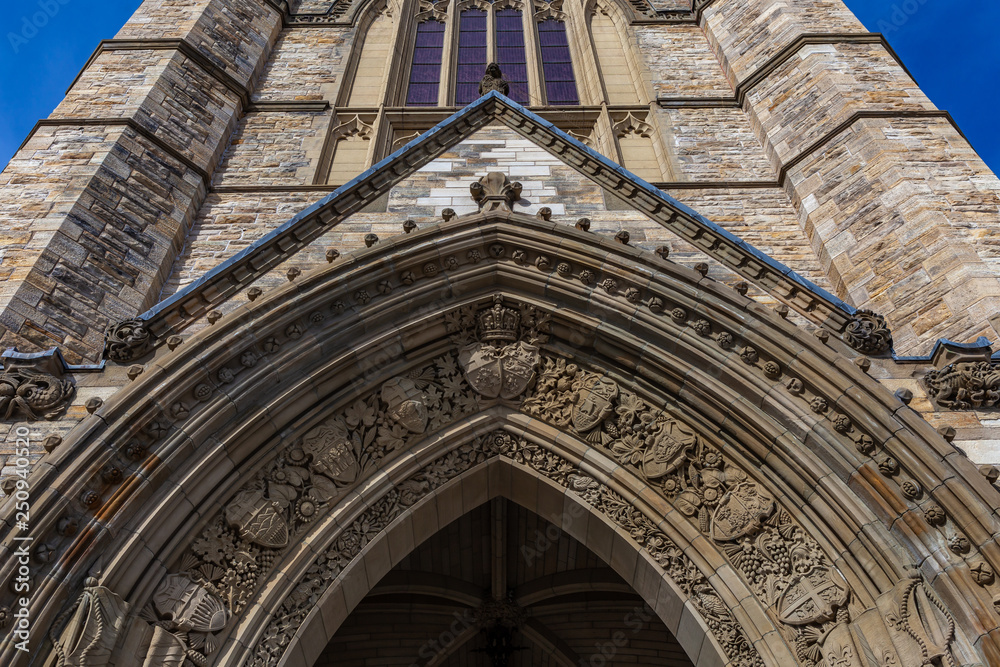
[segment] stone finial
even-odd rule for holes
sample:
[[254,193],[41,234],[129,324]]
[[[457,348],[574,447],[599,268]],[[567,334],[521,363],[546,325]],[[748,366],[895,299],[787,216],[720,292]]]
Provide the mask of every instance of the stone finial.
[[854,349],[863,354],[872,355],[879,355],[889,350],[892,344],[892,335],[883,316],[869,310],[858,310],[852,317],[845,330],[843,336],[844,341]]
[[513,205],[521,198],[522,186],[519,182],[510,182],[505,174],[498,172],[491,172],[470,185],[471,198],[478,203],[481,212],[507,209],[513,212]]
[[480,82],[479,87],[479,96],[484,95],[492,91],[496,91],[506,96],[509,96],[509,83],[503,76],[499,65],[495,62],[488,65],[484,76]]

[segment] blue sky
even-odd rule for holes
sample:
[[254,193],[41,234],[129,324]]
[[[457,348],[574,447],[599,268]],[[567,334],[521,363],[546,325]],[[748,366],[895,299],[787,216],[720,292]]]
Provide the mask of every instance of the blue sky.
[[[991,112],[997,101],[1000,78],[1000,41],[994,34],[1000,22],[1000,3],[995,0],[847,0],[848,5],[871,31],[884,33],[922,88],[940,108],[950,111],[977,151],[995,171],[1000,170],[1000,145]],[[7,0],[0,4],[0,165],[5,165],[38,119],[46,117],[57,104],[101,39],[111,38],[140,4],[137,0]]]

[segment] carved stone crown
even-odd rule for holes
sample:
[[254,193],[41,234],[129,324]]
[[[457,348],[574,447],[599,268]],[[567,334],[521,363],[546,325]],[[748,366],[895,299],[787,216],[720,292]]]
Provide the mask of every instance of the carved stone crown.
[[517,310],[504,307],[502,303],[502,296],[494,295],[494,307],[480,311],[477,315],[481,342],[497,340],[504,341],[516,341],[520,320],[520,315]]

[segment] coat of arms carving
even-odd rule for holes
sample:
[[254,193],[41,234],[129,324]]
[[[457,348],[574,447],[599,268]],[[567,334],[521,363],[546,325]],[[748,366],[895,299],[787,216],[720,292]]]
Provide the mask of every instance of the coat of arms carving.
[[528,308],[528,321],[524,322],[522,312],[504,305],[502,296],[494,295],[494,305],[475,314],[475,340],[461,347],[458,357],[466,379],[472,388],[483,397],[491,399],[499,398],[508,400],[516,398],[525,392],[535,380],[540,357],[539,344],[544,337],[538,333],[547,327],[548,317],[538,315],[534,308]]
[[260,489],[241,491],[227,507],[225,512],[227,523],[238,530],[241,536],[261,546],[272,548],[281,548],[289,542],[289,527],[283,516],[279,504],[269,500]]
[[643,456],[642,465],[642,472],[649,479],[657,479],[674,471],[684,463],[688,455],[697,445],[697,438],[694,432],[683,427],[679,422],[671,420],[663,422],[658,433],[648,437],[646,441],[649,445]]
[[303,440],[302,449],[313,458],[309,467],[314,471],[330,478],[339,483],[348,484],[355,481],[360,471],[359,463],[353,451],[352,445],[345,434],[335,427],[328,424],[321,424],[307,433]]
[[229,613],[221,599],[199,584],[182,574],[171,574],[165,578],[153,596],[153,604],[160,617],[166,619],[167,629],[174,631],[189,632],[215,632],[224,628],[229,619]]
[[396,377],[383,384],[381,391],[381,398],[388,406],[387,415],[413,433],[420,434],[424,432],[427,426],[428,418],[428,411],[424,401],[423,393],[411,379],[400,377]]
[[577,399],[572,412],[572,422],[575,429],[582,434],[589,431],[605,420],[611,413],[614,407],[614,401],[617,397],[619,392],[618,383],[606,376],[589,376],[583,383],[577,393]]
[[729,491],[719,503],[712,518],[711,534],[714,539],[720,541],[731,541],[752,533],[760,527],[762,520],[768,518],[775,508],[773,497],[756,484],[749,482],[742,482]]
[[836,570],[819,567],[814,567],[807,573],[794,578],[778,600],[778,616],[783,623],[795,626],[826,622],[836,618],[836,610],[847,604],[848,590],[846,582]]

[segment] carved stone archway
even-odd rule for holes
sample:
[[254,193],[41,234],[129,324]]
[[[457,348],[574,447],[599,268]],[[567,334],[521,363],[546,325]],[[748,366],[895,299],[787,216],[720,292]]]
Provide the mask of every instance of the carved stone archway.
[[[651,603],[681,611],[661,615],[668,627],[684,620],[703,628],[705,664],[861,664],[863,654],[910,664],[981,664],[994,658],[992,603],[975,583],[1000,565],[991,545],[998,497],[966,459],[835,347],[702,274],[583,231],[499,210],[461,218],[358,252],[240,308],[172,349],[161,348],[132,385],[107,402],[44,461],[33,482],[53,491],[37,502],[38,536],[54,554],[31,609],[36,623],[54,629],[48,655],[71,652],[81,641],[113,657],[113,664],[169,664],[185,656],[204,664],[310,664],[307,656],[280,624],[291,615],[315,624],[348,586],[348,572],[375,568],[365,556],[391,547],[395,517],[420,514],[419,502],[450,507],[467,486],[449,481],[497,456],[512,460],[489,469],[516,469],[576,494],[619,526],[605,531],[626,559],[657,564],[671,582]],[[93,609],[109,610],[101,630],[86,622]],[[28,664],[8,644],[4,664]],[[63,529],[70,518],[82,526],[77,534]]]

